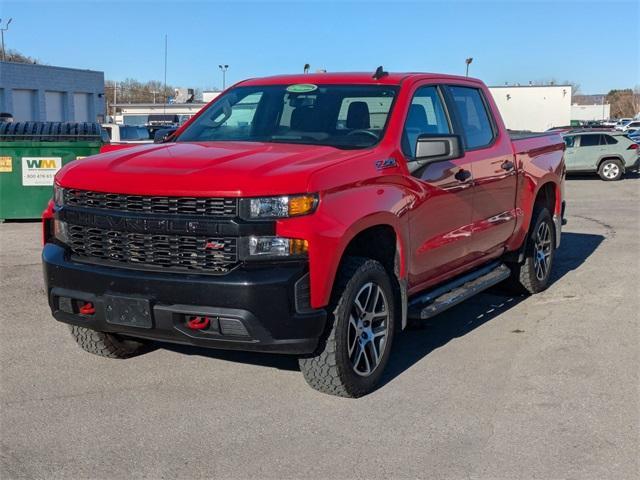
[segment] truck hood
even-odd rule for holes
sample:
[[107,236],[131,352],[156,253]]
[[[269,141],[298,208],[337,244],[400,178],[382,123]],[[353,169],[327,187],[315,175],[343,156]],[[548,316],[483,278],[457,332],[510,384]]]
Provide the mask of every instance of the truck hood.
[[56,175],[56,180],[62,187],[107,192],[146,195],[191,196],[253,196],[301,193],[306,191],[310,175],[318,170],[361,154],[361,151],[341,150],[332,147],[292,144],[245,142],[207,142],[203,143],[176,143],[135,146],[90,157],[69,163]]

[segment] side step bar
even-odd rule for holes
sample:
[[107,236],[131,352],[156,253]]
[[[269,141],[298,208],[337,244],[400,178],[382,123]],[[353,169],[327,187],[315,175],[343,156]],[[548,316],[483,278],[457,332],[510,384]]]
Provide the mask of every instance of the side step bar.
[[502,262],[494,262],[484,267],[457,278],[445,284],[411,299],[408,308],[408,317],[413,320],[430,318],[458,304],[484,290],[508,278],[511,270]]

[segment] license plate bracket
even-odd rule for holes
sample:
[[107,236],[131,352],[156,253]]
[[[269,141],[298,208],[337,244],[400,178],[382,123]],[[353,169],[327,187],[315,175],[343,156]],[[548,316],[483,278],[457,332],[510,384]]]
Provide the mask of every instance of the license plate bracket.
[[104,295],[105,313],[105,318],[107,323],[125,326],[131,326],[141,328],[152,328],[151,307],[149,299],[141,298],[110,295]]

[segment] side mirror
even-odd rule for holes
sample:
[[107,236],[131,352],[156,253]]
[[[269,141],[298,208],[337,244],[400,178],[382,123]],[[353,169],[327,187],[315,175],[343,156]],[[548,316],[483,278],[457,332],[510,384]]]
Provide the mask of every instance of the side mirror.
[[416,148],[416,160],[433,162],[432,161],[450,160],[462,157],[464,153],[461,140],[459,135],[437,135],[423,134],[418,137]]
[[431,163],[456,159],[464,156],[464,150],[460,136],[451,134],[421,134],[417,139],[415,158],[409,162],[409,168],[412,173]]
[[163,143],[168,140],[169,137],[174,134],[177,130],[177,128],[166,128],[164,129],[160,129],[155,132],[153,142],[156,143]]

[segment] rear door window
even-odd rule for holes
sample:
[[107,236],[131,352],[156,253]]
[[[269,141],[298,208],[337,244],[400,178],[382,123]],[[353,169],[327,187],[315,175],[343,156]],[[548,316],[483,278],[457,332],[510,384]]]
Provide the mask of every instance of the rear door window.
[[582,135],[580,141],[580,146],[583,147],[587,147],[598,146],[600,145],[601,135]]
[[474,149],[488,146],[493,142],[494,136],[494,131],[491,120],[490,114],[484,101],[480,90],[475,88],[455,86],[450,86],[449,90],[453,99],[457,118],[460,124],[467,149]]

